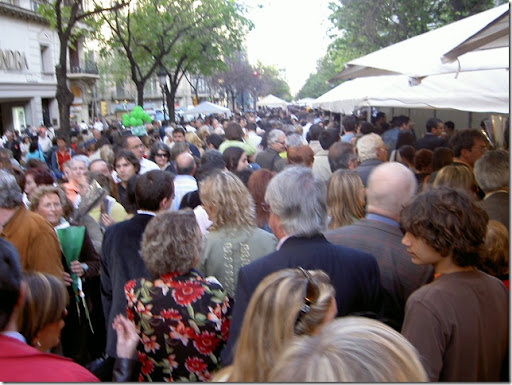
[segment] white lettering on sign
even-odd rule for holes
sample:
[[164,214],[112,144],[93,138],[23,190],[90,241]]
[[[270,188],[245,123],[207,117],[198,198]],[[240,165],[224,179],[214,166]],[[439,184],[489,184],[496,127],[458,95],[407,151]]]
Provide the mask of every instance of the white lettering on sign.
[[25,69],[28,70],[28,62],[25,54],[19,51],[9,50],[0,50],[0,70],[4,70],[11,71],[16,70],[20,71]]

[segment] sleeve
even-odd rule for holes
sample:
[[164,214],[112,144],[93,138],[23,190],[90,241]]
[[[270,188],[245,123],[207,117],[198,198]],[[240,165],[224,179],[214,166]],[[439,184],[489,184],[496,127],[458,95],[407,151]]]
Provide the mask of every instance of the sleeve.
[[408,301],[406,305],[405,317],[401,333],[418,351],[423,364],[431,382],[438,382],[443,364],[443,357],[446,345],[445,336],[449,334],[443,332],[442,323],[440,320],[428,305],[418,298],[413,296]]
[[59,169],[57,158],[57,153],[55,150],[51,155],[51,164],[52,170],[57,178],[60,179],[63,177],[63,174]]
[[63,273],[62,256],[59,242],[56,234],[53,228],[46,222],[39,231],[36,237],[32,241],[28,253],[32,261],[31,265],[34,270],[51,274],[62,280],[63,278]]
[[100,256],[100,280],[101,298],[103,309],[103,313],[107,324],[107,328],[111,326],[108,325],[109,319],[109,315],[111,310],[112,304],[112,284],[111,279],[109,273],[109,254],[108,250],[109,242],[108,231],[104,239],[102,248],[102,252]]
[[239,270],[234,304],[230,326],[228,341],[221,353],[222,365],[226,366],[232,363],[234,352],[237,342],[243,320],[248,304],[248,302],[252,293],[250,292],[244,268]]
[[95,249],[90,238],[87,230],[85,230],[84,238],[81,251],[79,261],[87,264],[88,268],[84,275],[86,279],[99,276],[100,270],[100,260],[98,254]]

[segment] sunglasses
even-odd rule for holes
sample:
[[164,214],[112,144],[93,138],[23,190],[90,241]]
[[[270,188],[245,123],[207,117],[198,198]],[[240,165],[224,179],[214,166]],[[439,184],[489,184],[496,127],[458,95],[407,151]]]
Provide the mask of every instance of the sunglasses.
[[154,156],[159,157],[168,157],[168,154],[164,153],[156,153],[156,155]]
[[319,297],[319,291],[320,293],[319,285],[316,279],[306,270],[299,266],[298,269],[304,276],[306,279],[306,286],[305,290],[304,303],[301,307],[295,323],[295,327],[296,331],[299,324],[305,315],[309,313],[311,309],[311,305],[315,304]]

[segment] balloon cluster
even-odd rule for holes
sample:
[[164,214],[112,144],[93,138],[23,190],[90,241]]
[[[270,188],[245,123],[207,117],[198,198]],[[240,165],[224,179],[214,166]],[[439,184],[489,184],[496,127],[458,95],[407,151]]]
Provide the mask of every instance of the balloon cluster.
[[151,123],[151,117],[145,112],[141,106],[135,106],[133,110],[128,114],[122,114],[122,124],[126,127],[134,127],[143,125],[145,121],[145,123]]

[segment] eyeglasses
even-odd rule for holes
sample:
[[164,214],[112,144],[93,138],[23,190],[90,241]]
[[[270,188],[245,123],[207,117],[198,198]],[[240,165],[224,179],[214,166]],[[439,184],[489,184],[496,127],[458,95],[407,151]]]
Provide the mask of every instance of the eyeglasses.
[[154,156],[159,157],[168,157],[169,155],[165,153],[156,153],[156,155]]
[[295,325],[296,332],[299,324],[303,317],[310,312],[311,306],[315,304],[318,299],[320,290],[317,280],[311,276],[311,274],[306,270],[299,266],[298,269],[305,276],[306,280],[306,291],[304,299],[304,304],[302,305],[296,320]]

